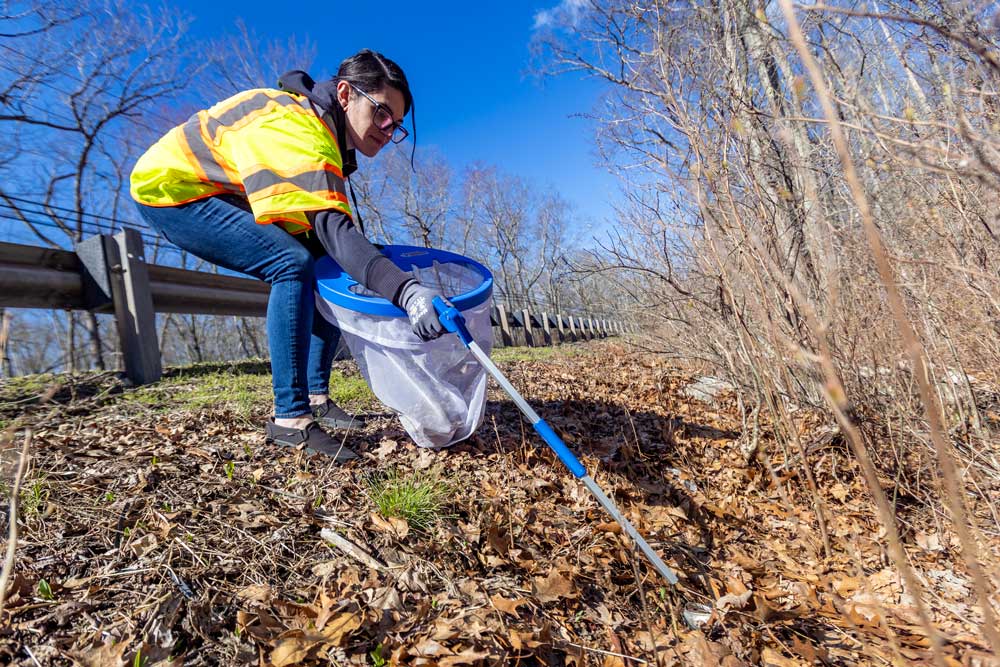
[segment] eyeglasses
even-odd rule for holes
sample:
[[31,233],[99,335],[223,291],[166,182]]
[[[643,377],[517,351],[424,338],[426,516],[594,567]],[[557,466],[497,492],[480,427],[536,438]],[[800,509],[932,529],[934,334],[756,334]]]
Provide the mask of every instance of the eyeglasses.
[[394,121],[392,112],[389,108],[374,99],[364,91],[354,84],[349,84],[352,88],[370,101],[374,106],[372,121],[375,126],[382,132],[389,137],[392,142],[398,144],[405,140],[408,136],[408,132],[403,126],[401,121]]

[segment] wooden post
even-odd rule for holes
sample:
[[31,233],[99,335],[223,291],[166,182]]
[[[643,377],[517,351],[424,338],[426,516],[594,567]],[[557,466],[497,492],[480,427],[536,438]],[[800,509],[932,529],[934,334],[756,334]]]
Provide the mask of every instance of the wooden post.
[[592,340],[596,337],[594,325],[594,318],[588,316],[586,326],[587,326],[589,339]]
[[134,229],[127,228],[113,236],[104,236],[105,249],[116,322],[127,377],[138,386],[157,381],[162,375],[162,369],[150,283],[140,234]]
[[556,314],[556,319],[559,342],[561,343],[565,342],[566,338],[566,331],[564,327],[564,320],[561,312]]
[[505,306],[502,304],[498,304],[497,307],[499,323],[501,330],[501,342],[504,347],[508,347],[513,346],[513,338],[507,312]]
[[503,347],[503,343],[500,330],[499,332],[500,322],[499,312],[496,305],[493,305],[490,310],[491,329],[491,333],[493,337],[493,347],[496,348]]
[[551,332],[549,315],[544,310],[541,315],[543,331],[543,334],[545,345],[552,346],[553,342]]
[[535,343],[532,330],[531,316],[528,309],[522,309],[521,314],[525,335],[525,342],[528,347],[535,347]]
[[571,341],[575,343],[578,339],[576,328],[576,318],[573,316],[568,316],[568,321]]

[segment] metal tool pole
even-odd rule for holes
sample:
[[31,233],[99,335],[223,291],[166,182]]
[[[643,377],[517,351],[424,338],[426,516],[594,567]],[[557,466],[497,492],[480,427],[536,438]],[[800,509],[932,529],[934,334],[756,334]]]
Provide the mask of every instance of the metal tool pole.
[[464,318],[458,310],[439,299],[435,299],[434,304],[438,311],[441,321],[448,330],[456,334],[468,348],[476,359],[511,398],[546,443],[575,476],[579,478],[599,503],[637,545],[646,557],[667,582],[674,586],[678,583],[677,575],[670,569],[634,527],[621,513],[617,507],[590,476],[583,465],[547,423],[536,413],[471,336],[466,327]]

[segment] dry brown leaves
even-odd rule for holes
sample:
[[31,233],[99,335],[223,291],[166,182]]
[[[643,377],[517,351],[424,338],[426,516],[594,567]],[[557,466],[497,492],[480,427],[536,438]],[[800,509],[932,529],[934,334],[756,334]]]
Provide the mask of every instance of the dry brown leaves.
[[[598,482],[683,579],[679,590],[666,588],[589,495],[538,442],[506,397],[492,392],[486,422],[476,437],[445,452],[418,450],[390,418],[376,419],[348,440],[365,457],[344,469],[263,445],[260,430],[224,411],[153,411],[111,399],[36,414],[35,479],[45,479],[46,505],[25,521],[0,642],[0,662],[7,664],[152,665],[467,665],[488,664],[796,666],[927,662],[931,641],[916,621],[911,601],[886,558],[874,513],[847,451],[828,437],[812,454],[833,550],[825,555],[815,509],[792,455],[787,457],[765,428],[756,458],[746,461],[746,438],[731,395],[707,406],[682,395],[688,378],[663,364],[605,343],[591,343],[579,354],[503,364],[511,380],[579,455]],[[929,603],[953,664],[986,665],[986,651],[973,620],[977,613],[949,534],[931,522],[910,533],[908,549],[934,594]],[[435,471],[459,490],[432,535],[415,534],[400,518],[380,516],[363,489],[363,473],[392,465],[400,471]],[[355,549],[330,546],[320,534],[332,530]],[[803,438],[826,426],[802,414]],[[51,586],[51,600],[38,594],[43,579]]]

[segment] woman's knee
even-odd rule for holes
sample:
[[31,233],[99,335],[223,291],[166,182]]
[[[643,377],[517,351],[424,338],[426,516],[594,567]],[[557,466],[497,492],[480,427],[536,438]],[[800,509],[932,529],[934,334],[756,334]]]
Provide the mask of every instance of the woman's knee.
[[270,283],[295,281],[311,283],[314,279],[314,258],[305,248],[297,244],[284,249],[275,255],[272,265],[266,273],[265,280]]

